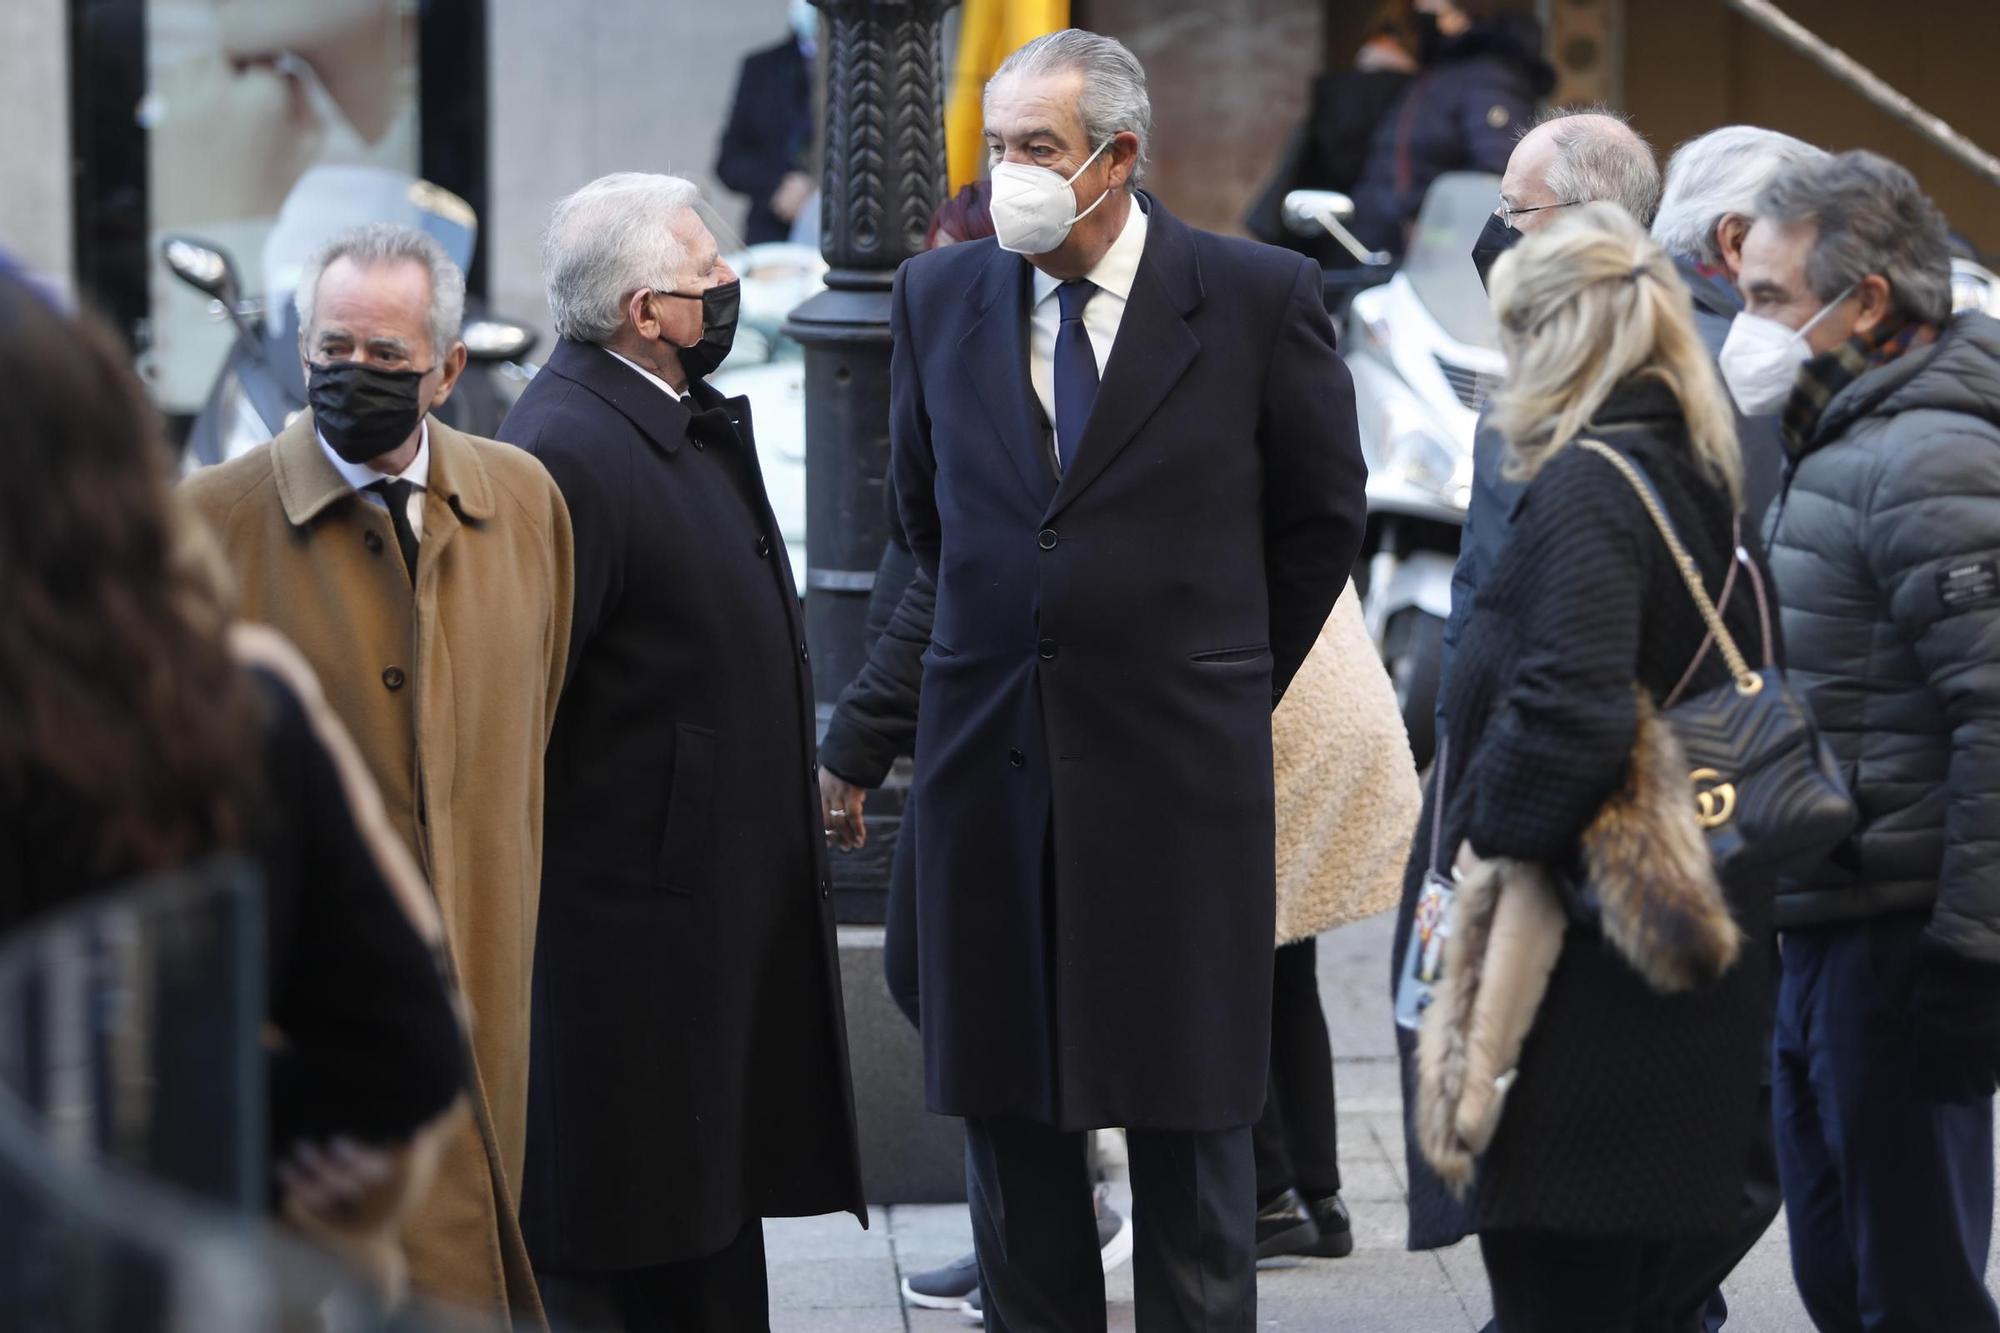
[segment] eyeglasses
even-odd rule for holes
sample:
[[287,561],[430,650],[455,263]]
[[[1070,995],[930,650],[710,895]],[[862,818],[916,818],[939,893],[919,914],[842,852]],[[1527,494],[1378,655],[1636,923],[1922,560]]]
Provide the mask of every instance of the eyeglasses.
[[1522,208],[1514,208],[1502,201],[1495,210],[1505,224],[1512,228],[1516,226],[1515,219],[1524,215],[1550,209],[1577,205],[1586,201],[1562,201],[1554,204]]

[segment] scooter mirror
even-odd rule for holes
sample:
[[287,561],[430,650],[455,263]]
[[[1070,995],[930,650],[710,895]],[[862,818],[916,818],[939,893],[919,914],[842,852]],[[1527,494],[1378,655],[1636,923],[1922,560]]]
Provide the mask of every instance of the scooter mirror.
[[1388,252],[1371,250],[1362,244],[1344,224],[1344,220],[1352,217],[1355,211],[1353,200],[1344,193],[1321,190],[1293,190],[1284,197],[1281,213],[1284,227],[1296,235],[1316,235],[1322,230],[1328,234],[1360,264],[1367,267],[1383,267],[1391,263],[1393,258]]
[[1285,227],[1296,235],[1317,235],[1324,225],[1322,219],[1329,216],[1343,221],[1353,216],[1356,207],[1348,195],[1335,191],[1302,189],[1288,192],[1283,201],[1282,216]]
[[222,302],[232,310],[239,304],[241,295],[240,279],[228,255],[200,240],[179,236],[168,236],[163,243],[163,256],[170,269],[182,280],[203,293]]
[[462,327],[461,338],[466,347],[469,360],[477,362],[500,362],[520,360],[528,354],[538,340],[535,332],[508,321],[482,318],[469,321]]

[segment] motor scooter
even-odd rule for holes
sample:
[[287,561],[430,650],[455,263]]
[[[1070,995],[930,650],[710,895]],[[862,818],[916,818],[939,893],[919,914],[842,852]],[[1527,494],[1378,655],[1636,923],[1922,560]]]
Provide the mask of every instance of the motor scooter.
[[1451,608],[1451,583],[1471,488],[1474,431],[1480,411],[1505,370],[1492,309],[1469,255],[1498,198],[1498,177],[1482,173],[1452,173],[1439,177],[1426,194],[1405,258],[1391,274],[1389,256],[1365,250],[1340,224],[1354,209],[1350,200],[1332,191],[1294,191],[1285,202],[1286,224],[1298,230],[1323,226],[1353,254],[1366,277],[1341,283],[1345,307],[1340,349],[1354,382],[1361,448],[1369,470],[1367,530],[1355,577],[1366,620],[1390,673],[1418,766],[1427,766],[1433,754],[1442,636]]
[[[247,296],[235,258],[224,249],[192,235],[170,235],[161,242],[165,262],[178,278],[211,298],[212,312],[235,328],[234,344],[187,436],[181,460],[184,472],[236,457],[279,433],[307,405],[294,292],[302,266],[316,248],[341,230],[372,220],[400,223],[431,233],[462,270],[470,264],[477,236],[476,214],[463,200],[438,186],[395,171],[369,167],[315,167],[302,176],[285,200],[261,255],[262,291]],[[439,408],[440,420],[473,434],[490,437],[535,370],[527,360],[538,335],[520,322],[469,313],[459,334],[468,351],[468,365],[450,399]]]

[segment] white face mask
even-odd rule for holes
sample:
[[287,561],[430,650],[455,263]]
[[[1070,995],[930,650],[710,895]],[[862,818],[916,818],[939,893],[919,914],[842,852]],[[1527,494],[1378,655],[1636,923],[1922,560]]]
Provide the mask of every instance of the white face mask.
[[1719,369],[1740,412],[1746,416],[1769,415],[1783,408],[1797,381],[1799,370],[1812,356],[1806,334],[1854,290],[1851,284],[1796,331],[1773,319],[1744,312],[1736,314],[1718,359]]
[[1025,255],[1040,255],[1055,250],[1063,243],[1075,223],[1095,209],[1109,195],[1109,188],[1079,214],[1071,186],[1112,141],[1107,139],[1068,179],[1048,168],[1002,161],[991,168],[990,213],[1000,248]]

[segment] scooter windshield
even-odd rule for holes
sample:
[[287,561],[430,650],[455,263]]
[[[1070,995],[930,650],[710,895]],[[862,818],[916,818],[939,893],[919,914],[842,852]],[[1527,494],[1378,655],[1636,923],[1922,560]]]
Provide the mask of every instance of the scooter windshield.
[[1491,305],[1469,254],[1498,199],[1499,178],[1491,174],[1462,172],[1442,175],[1429,188],[1418,216],[1402,270],[1425,307],[1450,337],[1467,345],[1499,350],[1498,329]]

